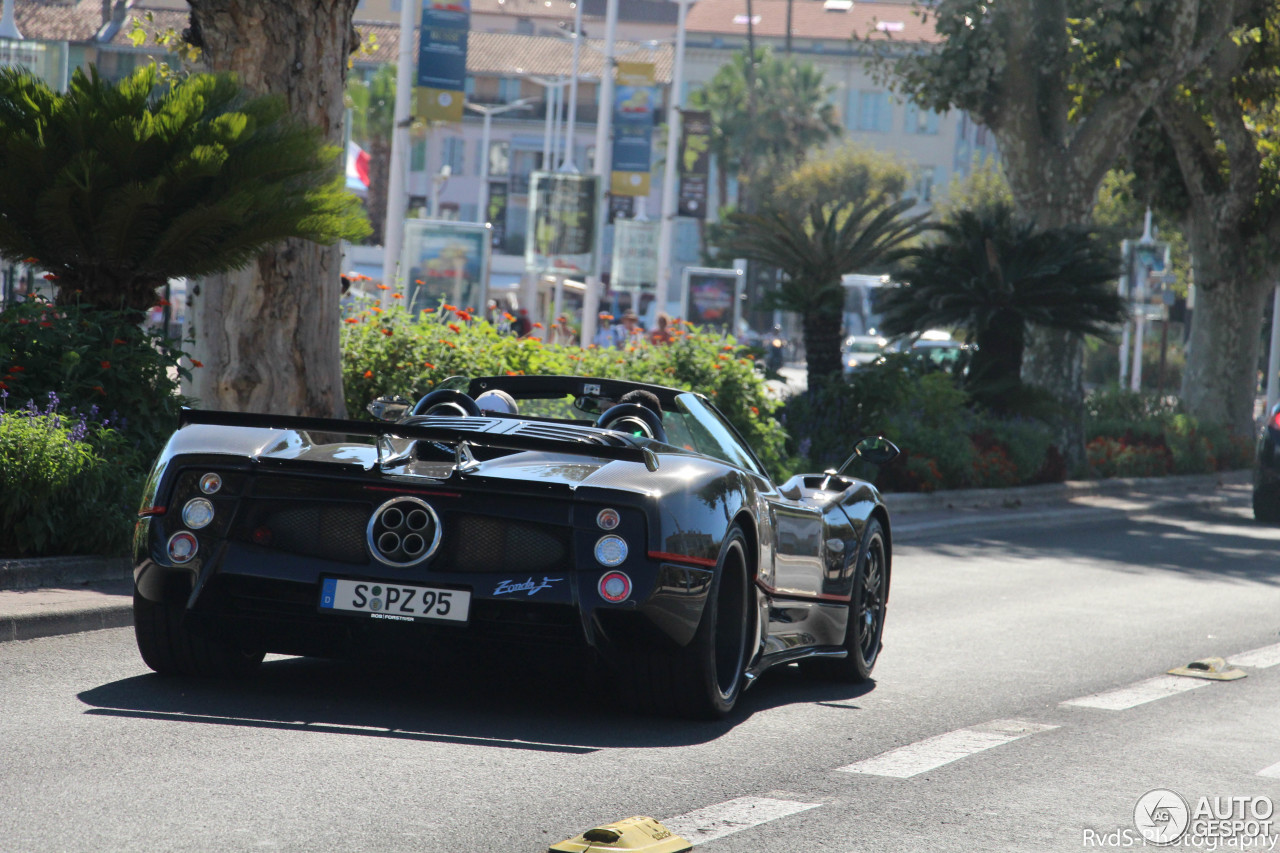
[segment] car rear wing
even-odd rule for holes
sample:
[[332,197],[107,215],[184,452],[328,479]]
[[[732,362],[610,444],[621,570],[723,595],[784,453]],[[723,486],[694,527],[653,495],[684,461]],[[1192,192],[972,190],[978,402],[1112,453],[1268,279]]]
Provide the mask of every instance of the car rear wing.
[[473,448],[489,448],[519,451],[544,451],[642,463],[652,472],[658,469],[658,456],[648,448],[627,444],[613,444],[599,443],[587,437],[548,437],[457,429],[450,427],[269,414],[230,412],[183,408],[179,416],[179,428],[196,424],[230,427],[319,432],[431,441],[455,446],[461,456],[466,454],[464,445]]

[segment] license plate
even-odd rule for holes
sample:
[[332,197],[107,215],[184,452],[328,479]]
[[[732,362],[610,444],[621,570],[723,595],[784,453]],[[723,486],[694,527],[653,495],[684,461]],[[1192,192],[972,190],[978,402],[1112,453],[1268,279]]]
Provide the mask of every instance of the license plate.
[[363,613],[373,618],[394,621],[438,620],[467,622],[471,591],[329,578],[323,580],[320,604],[321,610]]

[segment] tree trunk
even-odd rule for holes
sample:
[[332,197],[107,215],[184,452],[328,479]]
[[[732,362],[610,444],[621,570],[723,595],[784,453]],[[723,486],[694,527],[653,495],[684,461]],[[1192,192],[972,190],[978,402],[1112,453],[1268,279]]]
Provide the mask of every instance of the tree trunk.
[[1239,241],[1204,228],[1200,217],[1194,217],[1189,229],[1195,262],[1196,296],[1181,395],[1186,411],[1205,424],[1220,424],[1242,439],[1250,440],[1254,433],[1254,406],[1258,388],[1258,361],[1261,350],[1260,340],[1266,300],[1271,288],[1269,280],[1250,271],[1247,249],[1239,245]]
[[992,319],[987,328],[978,333],[976,337],[977,350],[971,358],[966,386],[975,399],[988,407],[997,408],[1019,384],[1025,346],[1025,330],[1022,320],[1008,312],[1001,312]]
[[[293,238],[272,249],[242,271],[203,279],[193,290],[193,357],[204,365],[195,370],[190,392],[201,406],[214,409],[322,416],[345,416],[339,346],[340,249]],[[249,92],[282,96],[294,118],[321,128],[328,143],[341,146],[346,62],[357,37],[351,23],[357,0],[190,0],[192,36],[211,70],[235,72]]]
[[370,238],[373,245],[383,245],[383,229],[385,221],[387,200],[389,192],[390,166],[390,139],[374,135],[369,142],[369,182],[366,206],[373,231]]
[[840,332],[842,318],[840,310],[829,311],[806,311],[802,316],[803,331],[807,364],[808,387],[813,388],[830,379],[840,377],[842,370],[840,354],[841,336]]

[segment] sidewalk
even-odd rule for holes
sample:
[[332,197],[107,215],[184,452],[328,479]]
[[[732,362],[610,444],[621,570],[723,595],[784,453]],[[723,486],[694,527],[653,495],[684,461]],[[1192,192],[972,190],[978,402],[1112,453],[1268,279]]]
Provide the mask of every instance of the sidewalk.
[[[1008,489],[966,490],[920,494],[889,494],[884,497],[891,513],[892,532],[897,542],[936,537],[955,530],[1025,523],[1068,523],[1121,518],[1191,504],[1221,502],[1232,496],[1248,498],[1251,472],[1235,471],[1211,475],[1074,482]],[[126,558],[69,557],[0,561],[0,641],[27,640],[56,635],[132,625],[132,587],[130,563]]]

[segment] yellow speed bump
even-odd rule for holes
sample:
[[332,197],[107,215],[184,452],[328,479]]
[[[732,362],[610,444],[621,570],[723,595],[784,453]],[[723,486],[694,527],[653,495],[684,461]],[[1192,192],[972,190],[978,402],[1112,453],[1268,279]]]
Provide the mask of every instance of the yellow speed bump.
[[1194,661],[1184,666],[1168,670],[1169,674],[1173,675],[1212,680],[1227,681],[1240,679],[1246,677],[1246,673],[1238,668],[1229,668],[1225,659],[1217,657]]
[[574,838],[563,841],[550,847],[548,853],[607,853],[611,851],[642,851],[646,853],[683,853],[692,849],[692,843],[674,834],[658,821],[650,817],[636,816],[591,829]]

